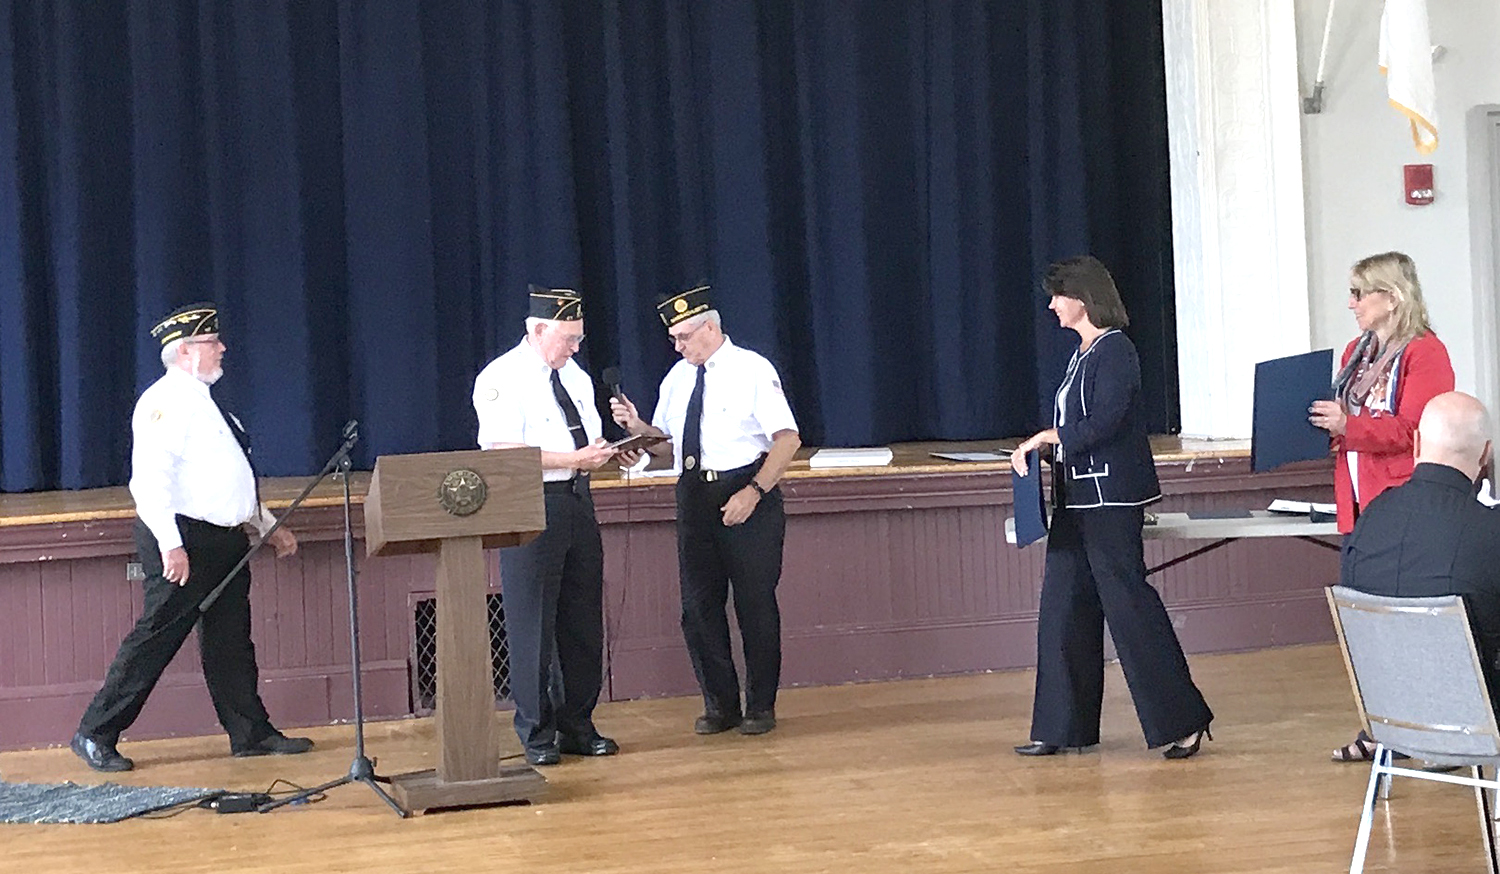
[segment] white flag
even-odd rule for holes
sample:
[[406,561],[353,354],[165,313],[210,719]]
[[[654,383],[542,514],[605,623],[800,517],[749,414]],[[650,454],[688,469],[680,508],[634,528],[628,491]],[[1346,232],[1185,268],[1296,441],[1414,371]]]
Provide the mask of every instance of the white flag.
[[1432,62],[1432,50],[1426,0],[1386,0],[1381,20],[1379,62],[1381,71],[1387,75],[1389,103],[1410,120],[1414,143],[1419,153],[1428,154],[1434,151],[1438,144],[1435,89]]

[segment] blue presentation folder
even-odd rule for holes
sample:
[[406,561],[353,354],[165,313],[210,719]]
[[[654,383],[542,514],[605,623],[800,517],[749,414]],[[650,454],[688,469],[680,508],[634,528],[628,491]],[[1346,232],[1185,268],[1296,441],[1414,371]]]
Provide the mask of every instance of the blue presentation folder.
[[1254,388],[1251,461],[1253,472],[1268,471],[1289,463],[1327,458],[1330,452],[1329,433],[1308,422],[1308,411],[1313,401],[1331,399],[1333,349],[1326,349],[1262,362],[1256,364]]
[[1047,536],[1046,508],[1041,485],[1040,454],[1036,449],[1027,454],[1028,475],[1022,477],[1012,470],[1012,484],[1016,542],[1018,547],[1024,547]]

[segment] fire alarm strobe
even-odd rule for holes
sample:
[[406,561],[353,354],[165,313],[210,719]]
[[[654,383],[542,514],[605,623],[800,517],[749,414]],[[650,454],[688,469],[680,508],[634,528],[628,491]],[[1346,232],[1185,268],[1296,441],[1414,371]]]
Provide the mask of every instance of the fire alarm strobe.
[[1405,203],[1413,205],[1428,205],[1434,202],[1433,164],[1408,164],[1403,167]]

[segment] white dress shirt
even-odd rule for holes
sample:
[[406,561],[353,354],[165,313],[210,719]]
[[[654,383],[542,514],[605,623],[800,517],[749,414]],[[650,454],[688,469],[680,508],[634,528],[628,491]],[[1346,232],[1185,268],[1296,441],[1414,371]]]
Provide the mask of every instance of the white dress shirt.
[[[489,363],[476,378],[472,397],[479,423],[477,441],[481,449],[495,444],[518,444],[536,447],[547,452],[573,452],[576,446],[551,384],[552,369],[524,337],[517,346]],[[593,381],[571,358],[559,371],[561,382],[578,411],[587,441],[591,443],[602,434],[602,422],[594,401]],[[543,481],[566,481],[575,474],[572,468],[543,470]]]
[[[751,464],[771,447],[776,432],[799,430],[786,399],[775,367],[763,356],[733,344],[726,335],[723,344],[705,362],[704,408],[701,423],[701,469],[730,470]],[[682,470],[682,437],[687,407],[697,379],[697,368],[685,359],[678,361],[663,380],[652,424],[673,437],[675,470]]]
[[151,531],[163,553],[183,545],[175,518],[178,514],[223,527],[235,527],[249,522],[263,535],[274,523],[274,517],[256,501],[256,484],[250,464],[205,383],[174,366],[141,394],[133,414],[132,476],[129,485],[138,515]]

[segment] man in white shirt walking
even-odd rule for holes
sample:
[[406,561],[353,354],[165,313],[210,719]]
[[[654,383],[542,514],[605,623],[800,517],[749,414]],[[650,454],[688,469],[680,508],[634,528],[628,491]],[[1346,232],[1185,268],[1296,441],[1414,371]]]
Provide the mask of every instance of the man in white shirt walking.
[[[135,539],[144,574],[144,611],[121,645],[103,684],[84,714],[70,748],[93,769],[107,772],[130,770],[134,763],[115,749],[120,735],[135,721],[154,686],[193,628],[197,625],[205,681],[234,756],[302,753],[313,747],[310,739],[285,737],[273,727],[258,693],[258,672],[251,635],[249,566],[240,569],[211,608],[200,614],[200,604],[249,550],[248,526],[264,537],[276,521],[258,499],[247,436],[237,419],[219,407],[209,389],[222,375],[223,346],[216,305],[202,302],[177,309],[152,328],[166,372],[141,395],[134,410],[131,491],[136,507]],[[279,558],[296,552],[296,537],[283,527],[267,538]]]
[[[648,449],[655,454],[672,454],[679,474],[676,497],[683,636],[705,701],[705,712],[694,723],[697,734],[714,734],[737,727],[742,734],[762,734],[773,729],[781,660],[780,619],[776,591],[781,572],[785,518],[779,481],[800,445],[798,428],[773,365],[758,353],[735,345],[723,332],[706,285],[666,298],[657,310],[681,359],[664,377],[651,425],[647,425],[627,398],[612,400],[613,419],[632,434],[670,435],[672,442]],[[740,686],[732,656],[726,605],[731,586],[743,645],[746,675],[743,710],[740,699]]]

